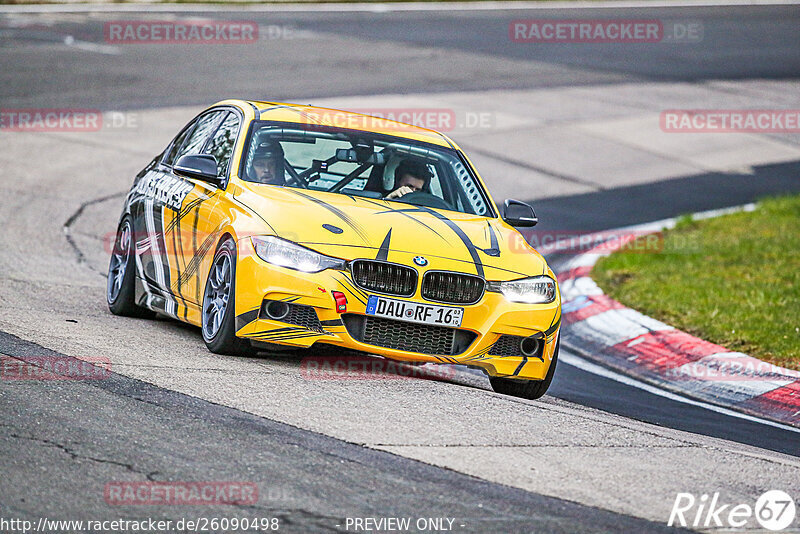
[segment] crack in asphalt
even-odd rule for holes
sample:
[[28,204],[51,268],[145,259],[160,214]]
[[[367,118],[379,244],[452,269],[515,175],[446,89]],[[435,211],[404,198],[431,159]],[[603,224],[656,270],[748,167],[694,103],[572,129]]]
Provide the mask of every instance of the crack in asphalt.
[[[15,433],[9,433],[8,437],[29,441],[57,449],[67,454],[74,460],[83,460],[125,468],[129,472],[144,476],[149,482],[171,482],[167,480],[163,480],[156,478],[160,471],[147,471],[138,469],[132,464],[104,458],[99,458],[82,454],[63,444],[48,439],[25,436]],[[321,521],[328,520],[343,521],[343,517],[323,515],[301,508],[273,507],[232,503],[229,505],[241,509],[256,512],[266,512],[270,515],[278,515],[285,524],[304,524],[300,522],[296,522],[291,519],[291,514],[297,514],[307,518]],[[328,530],[337,531],[324,524],[316,524]],[[0,426],[8,428],[16,428],[11,425],[0,424]]]
[[[37,443],[58,449],[67,454],[74,460],[87,460],[93,462],[116,466],[125,468],[127,471],[144,476],[149,481],[155,481],[157,480],[153,477],[161,472],[155,471],[149,472],[137,469],[131,464],[114,460],[94,457],[81,454],[65,445],[48,439],[22,435],[13,433],[7,435],[13,438],[20,439]],[[7,427],[14,428],[10,425],[2,425]]]
[[103,277],[107,279],[107,273],[90,266],[84,254],[71,235],[71,228],[74,223],[83,213],[88,206],[124,196],[128,193],[124,191],[99,197],[85,202],[79,205],[78,209],[67,219],[63,225],[64,237],[73,250],[76,256],[77,263],[84,266]]

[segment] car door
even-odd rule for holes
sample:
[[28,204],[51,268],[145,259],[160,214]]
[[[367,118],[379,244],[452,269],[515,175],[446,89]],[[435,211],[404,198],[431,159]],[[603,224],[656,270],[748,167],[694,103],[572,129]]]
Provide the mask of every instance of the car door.
[[137,186],[137,201],[131,206],[135,222],[137,268],[142,279],[148,305],[176,318],[187,318],[187,304],[196,303],[192,297],[197,291],[187,291],[188,281],[192,279],[191,266],[187,266],[184,257],[185,240],[198,243],[202,236],[197,235],[197,229],[209,210],[213,210],[217,188],[212,184],[176,175],[173,171],[173,166],[183,154],[200,154],[212,134],[227,114],[228,109],[206,111],[185,127],[165,152],[164,159],[140,180]]
[[[219,239],[219,232],[223,217],[215,209],[224,191],[202,181],[184,177],[185,181],[195,184],[194,192],[184,202],[183,208],[173,228],[172,236],[176,243],[175,251],[180,251],[180,257],[177,262],[180,284],[173,284],[173,289],[177,296],[199,306],[202,302],[204,287],[204,278],[207,273],[200,272],[203,258],[215,252],[213,248]],[[215,125],[215,129],[209,136],[199,153],[212,155],[218,160],[218,176],[227,178],[234,145],[241,125],[241,118],[237,111],[226,111]]]

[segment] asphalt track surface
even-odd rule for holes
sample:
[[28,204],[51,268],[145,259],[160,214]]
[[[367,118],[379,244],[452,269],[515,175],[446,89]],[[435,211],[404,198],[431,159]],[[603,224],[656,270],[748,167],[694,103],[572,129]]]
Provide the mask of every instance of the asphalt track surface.
[[[0,99],[4,108],[69,106],[108,109],[149,109],[180,105],[203,105],[229,96],[297,101],[332,96],[647,83],[657,80],[684,81],[797,78],[800,71],[800,10],[795,6],[551,11],[323,14],[215,13],[208,17],[257,20],[263,25],[289,25],[303,37],[273,40],[269,55],[246,46],[137,48],[119,56],[102,49],[102,23],[120,16],[48,16],[0,20]],[[177,480],[254,480],[268,497],[249,512],[280,517],[289,531],[336,530],[344,517],[403,516],[456,517],[466,531],[659,531],[667,519],[650,522],[632,516],[653,518],[653,514],[603,511],[604,504],[563,491],[560,499],[524,490],[475,477],[467,467],[413,460],[414,454],[397,455],[389,443],[381,450],[360,445],[368,440],[332,438],[315,425],[289,424],[118,374],[110,380],[94,383],[2,384],[0,444],[1,502],[4,516],[92,518],[114,515],[97,497],[106,481],[122,479]],[[800,190],[800,163],[790,162],[756,168],[756,176],[717,173],[537,200],[536,207],[544,228],[554,220],[560,229],[600,230],[753,201],[766,194]],[[713,438],[743,444],[750,455],[766,458],[798,457],[798,434],[675,402],[562,363],[549,393],[554,406],[584,407],[614,414],[614,424],[635,425],[636,432],[651,433],[639,421],[711,438],[709,447],[726,448]],[[624,17],[703,21],[704,40],[691,46],[622,48],[554,46],[529,49],[508,42],[507,25],[512,18],[579,18]],[[16,356],[47,353],[32,336],[25,340],[2,332],[0,353]],[[172,336],[200,338],[196,332],[162,320],[151,329],[153,337],[170,330]],[[477,386],[466,379],[432,385],[459,396]],[[126,327],[139,335],[148,328],[115,321],[116,340],[124,340]],[[64,44],[64,35],[101,47],[79,52]],[[183,514],[167,507],[148,510],[146,516],[176,517]],[[25,220],[35,221],[37,205],[19,206]],[[225,507],[203,511],[206,516],[230,513]],[[141,510],[126,509],[127,517],[142,516]],[[74,268],[74,257],[64,257],[65,267]],[[559,423],[570,426],[580,423],[567,417]],[[683,194],[690,180],[696,194]],[[787,478],[798,488],[797,472]],[[514,410],[532,406],[515,402]],[[8,295],[0,301],[19,303]]]
[[[48,18],[8,20],[2,26],[3,76],[0,99],[7,107],[40,106],[82,106],[105,109],[132,109],[194,104],[202,106],[228,97],[298,102],[313,98],[334,96],[568,86],[665,80],[701,82],[714,79],[794,78],[800,70],[800,37],[796,31],[800,18],[796,5],[700,8],[535,10],[498,12],[308,13],[270,13],[248,12],[210,13],[202,18],[255,21],[261,25],[260,38],[267,41],[268,48],[240,45],[177,47],[152,45],[134,46],[119,56],[101,48],[81,53],[60,45],[68,34],[78,41],[103,44],[103,21],[130,20],[130,14],[95,14],[89,22],[79,15],[53,15]],[[699,43],[643,44],[635,46],[519,44],[509,41],[508,26],[513,19],[600,19],[652,19],[702,23],[703,37]],[[150,13],[137,18],[164,19],[163,13]],[[332,46],[332,37],[343,39]]]

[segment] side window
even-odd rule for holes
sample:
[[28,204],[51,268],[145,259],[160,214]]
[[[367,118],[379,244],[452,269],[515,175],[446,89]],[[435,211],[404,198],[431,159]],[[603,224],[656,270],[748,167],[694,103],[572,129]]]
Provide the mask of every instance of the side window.
[[186,139],[181,148],[177,150],[172,163],[178,160],[182,156],[188,154],[201,154],[203,146],[224,116],[228,113],[226,110],[217,110],[206,114],[200,117],[191,133]]
[[163,161],[163,163],[169,166],[173,165],[176,159],[178,151],[182,146],[186,138],[192,131],[196,122],[194,121],[187,125],[184,129],[175,139],[170,148],[168,155]]
[[217,159],[218,165],[218,176],[226,176],[239,128],[239,118],[235,113],[230,112],[221,124],[211,139],[208,147],[204,152],[213,156]]

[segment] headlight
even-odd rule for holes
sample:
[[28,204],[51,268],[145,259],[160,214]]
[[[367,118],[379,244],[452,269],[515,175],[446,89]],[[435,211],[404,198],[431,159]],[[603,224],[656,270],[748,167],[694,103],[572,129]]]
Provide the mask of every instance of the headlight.
[[346,266],[344,260],[326,256],[286,240],[272,236],[264,236],[262,237],[251,237],[257,255],[266,262],[276,265],[308,273],[315,273],[330,268],[337,268],[342,269]]
[[551,277],[543,275],[524,279],[502,282],[487,282],[487,291],[501,292],[509,301],[515,302],[532,304],[553,302],[556,294],[556,282]]

